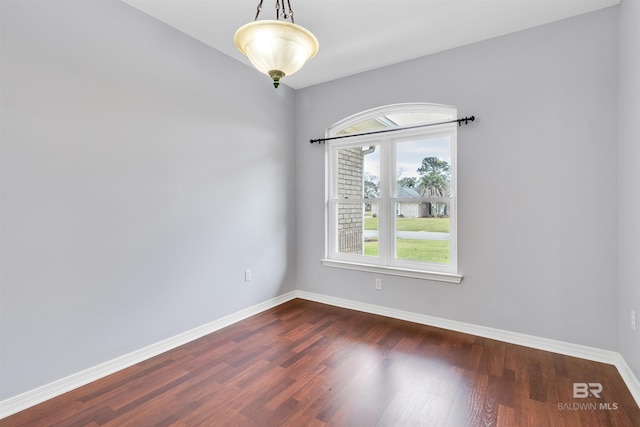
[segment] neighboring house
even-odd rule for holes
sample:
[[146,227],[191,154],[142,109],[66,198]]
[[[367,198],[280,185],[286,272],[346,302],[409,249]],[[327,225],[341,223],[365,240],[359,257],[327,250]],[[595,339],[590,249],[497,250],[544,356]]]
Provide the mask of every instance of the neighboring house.
[[[432,210],[431,203],[417,201],[415,202],[399,202],[396,211],[396,215],[409,218],[415,218],[435,216],[435,209]],[[397,187],[397,197],[402,198],[412,198],[419,199],[422,197],[419,192],[412,188],[403,187],[399,185]],[[372,215],[377,216],[378,214],[378,205],[372,205]]]
[[[415,218],[429,216],[429,203],[421,202],[401,202],[397,204],[396,211],[396,215],[404,217]],[[414,189],[404,187],[397,185],[397,197],[404,198],[414,198],[418,199],[422,196]]]

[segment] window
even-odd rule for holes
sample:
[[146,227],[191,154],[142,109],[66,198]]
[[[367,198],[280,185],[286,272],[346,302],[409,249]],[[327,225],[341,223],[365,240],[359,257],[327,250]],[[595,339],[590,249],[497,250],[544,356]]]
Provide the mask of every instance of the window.
[[329,137],[397,128],[397,131],[349,137],[327,141],[328,182],[327,221],[327,255],[323,265],[458,283],[462,277],[457,271],[456,182],[456,147],[457,125],[453,123],[421,127],[415,125],[455,120],[458,112],[452,107],[429,104],[399,104],[368,111],[346,119],[331,127],[327,132]]

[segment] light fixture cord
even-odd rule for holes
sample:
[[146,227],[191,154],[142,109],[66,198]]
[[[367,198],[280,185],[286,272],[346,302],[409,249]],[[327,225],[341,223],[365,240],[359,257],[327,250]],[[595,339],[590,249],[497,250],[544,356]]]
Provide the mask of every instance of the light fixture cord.
[[292,23],[296,23],[294,21],[293,11],[291,7],[290,0],[287,0],[288,7],[289,11],[289,16],[291,20]]
[[260,0],[260,2],[258,6],[257,5],[257,10],[256,15],[254,19],[254,21],[257,21],[259,15],[262,9],[263,0]]
[[[288,10],[285,6],[284,0],[276,0],[275,4],[276,16],[276,20],[280,20],[281,16],[285,20],[290,19],[292,23],[295,23],[293,15],[293,11],[291,5],[290,0],[287,0],[287,4]],[[258,4],[256,13],[254,21],[257,21],[260,13],[261,13],[263,4],[263,0],[260,0],[259,4]]]

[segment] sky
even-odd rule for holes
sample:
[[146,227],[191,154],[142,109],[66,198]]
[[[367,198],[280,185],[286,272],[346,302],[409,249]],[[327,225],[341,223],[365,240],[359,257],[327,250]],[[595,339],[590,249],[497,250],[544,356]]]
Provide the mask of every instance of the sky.
[[[451,158],[449,138],[445,136],[411,141],[396,142],[396,178],[401,179],[405,177],[419,177],[417,170],[425,157],[436,157],[449,163],[451,162]],[[380,177],[380,151],[378,148],[376,151],[365,156],[365,161],[364,172]]]

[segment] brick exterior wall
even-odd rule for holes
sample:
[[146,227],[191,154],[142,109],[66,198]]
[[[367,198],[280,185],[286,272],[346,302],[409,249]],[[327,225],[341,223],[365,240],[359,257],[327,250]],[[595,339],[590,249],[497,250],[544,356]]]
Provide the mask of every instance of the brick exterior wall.
[[[338,253],[348,253],[363,254],[363,240],[362,236],[363,224],[363,205],[360,203],[343,203],[339,202],[337,211],[338,217]],[[338,151],[338,195],[339,199],[359,198],[363,198],[363,166],[364,156],[361,148],[357,147],[350,149],[342,149]]]

